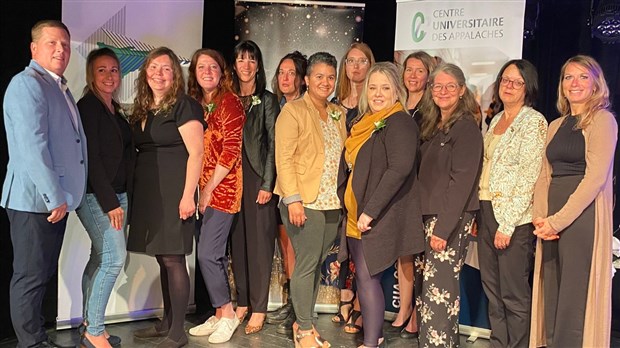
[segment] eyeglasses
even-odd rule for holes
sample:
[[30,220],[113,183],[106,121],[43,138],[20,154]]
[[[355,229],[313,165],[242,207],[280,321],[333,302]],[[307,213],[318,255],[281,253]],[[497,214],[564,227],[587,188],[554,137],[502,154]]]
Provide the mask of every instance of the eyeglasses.
[[452,83],[451,83],[443,85],[444,84],[432,84],[431,87],[432,91],[435,92],[439,92],[443,89],[445,88],[448,92],[455,92],[459,86],[458,84]]
[[283,76],[285,75],[292,78],[296,76],[296,71],[294,70],[286,70],[288,71],[283,70],[279,70],[278,73],[279,76]]
[[512,84],[512,87],[515,89],[521,89],[525,84],[525,82],[520,80],[512,80],[502,77],[500,79],[500,84],[504,86],[509,86],[507,85]]
[[357,59],[351,58],[347,58],[344,62],[348,65],[353,65],[357,64],[363,66],[367,65],[369,62],[370,61],[366,58],[361,58]]

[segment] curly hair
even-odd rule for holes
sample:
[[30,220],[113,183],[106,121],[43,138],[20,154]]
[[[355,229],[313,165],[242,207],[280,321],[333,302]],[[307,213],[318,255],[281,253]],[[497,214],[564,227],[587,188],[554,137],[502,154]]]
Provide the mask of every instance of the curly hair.
[[[134,101],[133,111],[129,119],[132,124],[139,123],[146,119],[149,111],[154,110],[166,112],[171,109],[176,102],[178,95],[184,93],[185,89],[185,85],[183,75],[178,57],[172,50],[166,47],[160,47],[150,51],[141,67],[137,78],[135,82],[135,89],[136,95]],[[148,83],[147,70],[153,60],[162,56],[168,56],[171,62],[173,78],[172,86],[161,101],[159,105],[155,105],[154,95]]]

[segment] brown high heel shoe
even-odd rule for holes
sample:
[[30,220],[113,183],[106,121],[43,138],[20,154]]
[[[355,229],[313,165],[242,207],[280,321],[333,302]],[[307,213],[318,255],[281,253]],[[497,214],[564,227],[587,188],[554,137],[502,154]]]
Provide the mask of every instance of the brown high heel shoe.
[[250,325],[249,322],[252,321],[252,317],[250,317],[250,318],[247,325],[245,327],[244,331],[246,335],[254,334],[260,332],[263,328],[265,321],[265,317],[263,317],[263,319],[259,325]]

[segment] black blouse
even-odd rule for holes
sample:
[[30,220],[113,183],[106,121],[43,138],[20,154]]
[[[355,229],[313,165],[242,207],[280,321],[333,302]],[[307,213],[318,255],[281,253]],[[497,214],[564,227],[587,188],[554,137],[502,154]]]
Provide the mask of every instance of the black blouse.
[[546,153],[548,160],[552,168],[552,177],[574,175],[584,175],[586,170],[585,151],[585,140],[581,129],[575,129],[578,119],[576,116],[567,116],[556,133],[547,146]]

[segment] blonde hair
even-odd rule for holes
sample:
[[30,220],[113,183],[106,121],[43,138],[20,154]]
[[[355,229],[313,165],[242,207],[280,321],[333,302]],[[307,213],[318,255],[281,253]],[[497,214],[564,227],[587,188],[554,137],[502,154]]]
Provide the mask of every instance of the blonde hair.
[[361,51],[366,57],[368,59],[369,67],[370,69],[375,63],[375,59],[371,49],[367,44],[357,42],[352,44],[345,54],[341,60],[340,65],[338,71],[338,77],[336,91],[336,98],[341,102],[348,97],[351,93],[351,82],[346,74],[346,60],[348,55],[353,49],[357,49]]
[[591,77],[593,82],[593,92],[591,96],[585,104],[585,112],[580,115],[575,115],[579,118],[575,128],[579,129],[584,129],[590,124],[595,113],[600,110],[608,110],[611,105],[609,99],[609,90],[602,69],[596,60],[590,56],[582,55],[578,55],[568,59],[561,69],[558,90],[558,96],[556,106],[561,116],[571,115],[571,110],[569,102],[564,94],[562,83],[564,78],[565,71],[569,64],[574,63],[586,69]]
[[367,77],[364,83],[363,91],[360,97],[359,104],[359,119],[365,114],[370,111],[368,100],[368,87],[370,76],[376,73],[382,73],[388,80],[392,89],[396,95],[398,101],[404,106],[406,103],[407,92],[402,83],[400,83],[400,75],[399,68],[394,63],[388,62],[381,62],[372,66],[367,73]]
[[56,20],[41,20],[34,25],[31,30],[31,38],[32,42],[37,42],[41,38],[42,34],[42,30],[45,28],[56,28],[64,30],[70,38],[70,33],[66,25],[60,21]]
[[135,82],[136,95],[134,101],[134,106],[132,114],[130,117],[130,123],[136,123],[141,122],[147,118],[148,111],[152,109],[154,102],[154,96],[152,91],[148,84],[146,71],[153,60],[161,56],[167,55],[171,61],[173,72],[173,82],[170,90],[163,99],[160,105],[159,110],[166,112],[176,103],[177,95],[185,93],[185,84],[179,60],[176,54],[170,49],[166,47],[160,47],[150,51],[140,69],[139,74]]

